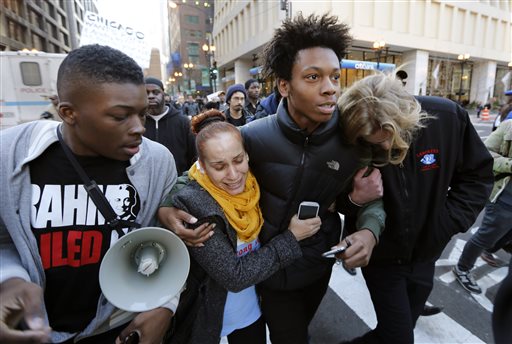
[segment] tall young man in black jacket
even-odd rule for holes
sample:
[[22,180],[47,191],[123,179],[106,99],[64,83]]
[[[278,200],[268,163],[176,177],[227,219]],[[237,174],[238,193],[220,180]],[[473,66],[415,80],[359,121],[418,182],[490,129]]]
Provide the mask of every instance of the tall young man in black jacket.
[[[341,228],[338,214],[334,210],[334,204],[345,213],[359,210],[350,204],[348,194],[355,203],[365,204],[381,196],[380,172],[375,170],[365,178],[359,172],[354,179],[354,189],[351,180],[359,166],[356,151],[344,143],[338,127],[339,116],[335,106],[340,90],[340,62],[350,41],[347,26],[338,23],[336,17],[325,15],[304,17],[300,15],[291,20],[286,20],[275,33],[264,52],[264,74],[275,76],[283,100],[278,108],[277,113],[241,127],[243,137],[250,160],[250,167],[260,186],[261,193],[260,204],[264,219],[260,240],[264,243],[286,229],[290,219],[297,211],[301,201],[315,201],[319,203],[322,226],[318,233],[301,243],[303,257],[298,259],[290,266],[277,272],[259,286],[263,314],[269,328],[272,343],[308,344],[308,327],[327,289],[334,259],[325,259],[320,255],[339,242]],[[367,264],[383,225],[384,215],[373,208],[373,203],[365,208],[359,217],[358,230],[347,239],[353,243],[345,252],[343,257],[350,266],[363,266]],[[203,233],[184,229],[181,221],[189,222],[192,216],[184,214],[172,217],[160,208],[160,220],[188,242],[193,243]]]
[[341,117],[341,128],[347,140],[355,145],[365,142],[372,151],[372,163],[381,169],[384,186],[384,204],[387,216],[385,229],[367,267],[362,269],[376,312],[378,323],[375,329],[356,339],[352,343],[414,343],[413,329],[433,286],[435,263],[453,235],[467,230],[473,223],[486,202],[493,183],[492,166],[493,160],[472,125],[466,111],[454,102],[438,97],[414,97],[406,92],[400,80],[379,73],[359,81],[346,90],[338,101]]

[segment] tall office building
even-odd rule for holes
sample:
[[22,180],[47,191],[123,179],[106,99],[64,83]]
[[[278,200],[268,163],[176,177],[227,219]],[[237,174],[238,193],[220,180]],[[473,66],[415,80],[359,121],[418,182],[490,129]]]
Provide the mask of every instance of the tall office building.
[[177,0],[168,2],[169,23],[168,30],[168,34],[170,42],[170,56],[167,66],[168,77],[167,84],[173,91],[173,93],[181,92],[185,92],[190,94],[207,93],[211,92],[213,87],[210,87],[210,69],[213,62],[215,47],[212,51],[213,44],[211,35],[213,27],[213,17],[214,11],[213,0],[194,1],[190,0]]
[[66,53],[78,47],[80,35],[83,25],[83,18],[86,11],[91,11],[97,13],[97,0],[1,0],[0,5],[0,51],[34,50],[52,53]]
[[[350,26],[354,41],[344,60],[341,82],[342,88],[348,87],[355,81],[371,73],[373,69],[382,69],[388,65],[402,66],[408,75],[406,90],[417,95],[438,95],[462,102],[485,102],[492,97],[503,97],[503,91],[512,87],[512,0],[447,1],[440,0],[396,1],[281,0],[277,1],[245,0],[215,0],[215,10],[213,36],[217,50],[216,54],[222,86],[245,81],[250,77],[259,77],[259,62],[255,58],[272,36],[274,31],[286,17],[295,17],[300,11],[305,15],[331,13]],[[272,80],[265,80],[264,87],[265,94],[272,91]]]

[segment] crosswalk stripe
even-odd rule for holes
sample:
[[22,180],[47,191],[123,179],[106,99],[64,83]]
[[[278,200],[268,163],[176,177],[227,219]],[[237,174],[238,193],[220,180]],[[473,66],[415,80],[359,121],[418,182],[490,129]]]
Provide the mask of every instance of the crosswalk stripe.
[[360,269],[357,269],[357,275],[355,276],[350,275],[343,269],[342,265],[335,264],[329,285],[332,290],[372,329],[376,326],[377,322],[370,296]]
[[[357,269],[357,276],[350,276],[340,265],[333,266],[333,273],[329,285],[332,290],[353,310],[360,319],[366,323],[368,327],[374,328],[377,323],[370,296],[360,269]],[[415,331],[415,343],[484,343],[481,340],[456,321],[444,313],[433,316],[419,318]],[[441,276],[447,275],[445,279],[454,281],[453,275],[451,271]]]

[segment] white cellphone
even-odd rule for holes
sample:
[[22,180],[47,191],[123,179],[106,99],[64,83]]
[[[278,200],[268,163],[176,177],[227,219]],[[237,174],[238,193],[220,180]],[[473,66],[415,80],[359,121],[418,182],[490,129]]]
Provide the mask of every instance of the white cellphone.
[[304,201],[300,203],[298,211],[298,219],[304,220],[305,219],[313,218],[317,216],[318,216],[319,209],[320,205],[316,202],[308,201]]
[[335,255],[342,253],[346,250],[347,247],[338,247],[338,248],[325,252],[322,255],[322,257],[327,258],[335,258]]

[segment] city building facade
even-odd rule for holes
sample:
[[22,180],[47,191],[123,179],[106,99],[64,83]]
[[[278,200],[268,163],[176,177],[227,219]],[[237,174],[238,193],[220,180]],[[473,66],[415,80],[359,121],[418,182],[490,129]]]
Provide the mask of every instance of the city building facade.
[[0,5],[0,51],[15,51],[22,50],[39,51],[51,53],[66,53],[78,47],[81,32],[83,25],[83,18],[86,11],[91,11],[97,13],[97,0],[1,0]]
[[[302,15],[331,13],[350,26],[354,41],[344,60],[341,84],[343,89],[374,70],[392,66],[402,68],[408,75],[404,86],[412,93],[418,95],[436,95],[453,99],[462,103],[484,103],[493,97],[503,98],[504,90],[511,89],[512,49],[511,23],[512,0],[452,1],[442,0],[402,1],[347,1],[325,0],[296,1],[292,0],[269,1],[253,0],[216,0],[213,33],[213,40],[216,47],[216,59],[219,69],[220,87],[227,88],[230,84],[242,82],[251,77],[260,77],[258,55],[275,30],[286,17],[292,17],[302,11]],[[269,94],[273,88],[272,80],[263,80],[263,94]]]
[[210,78],[210,71],[213,65],[215,49],[212,40],[214,5],[213,0],[194,1],[190,0],[177,0],[173,1],[167,0],[169,21],[168,32],[170,51],[170,56],[167,66],[167,87],[173,93],[199,94],[204,95],[212,92],[214,87]]

